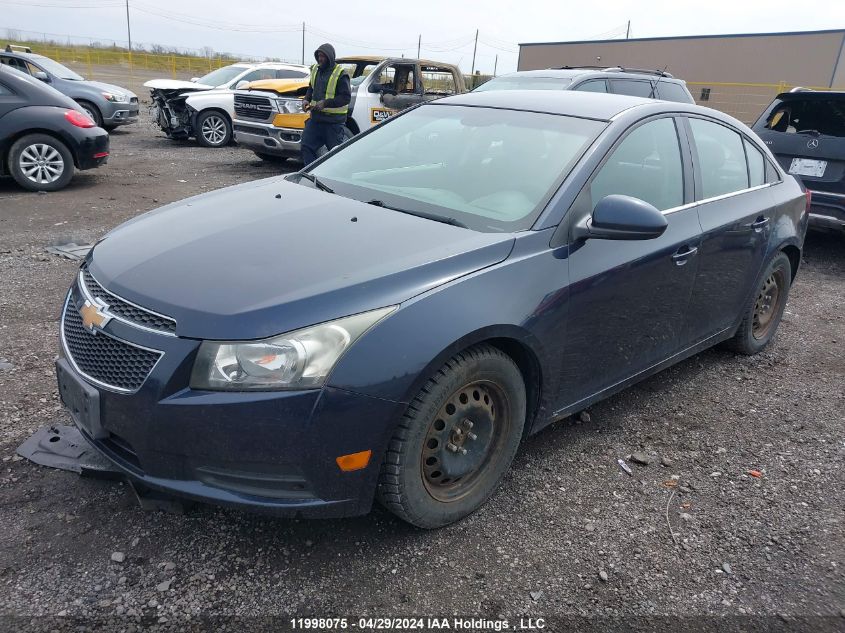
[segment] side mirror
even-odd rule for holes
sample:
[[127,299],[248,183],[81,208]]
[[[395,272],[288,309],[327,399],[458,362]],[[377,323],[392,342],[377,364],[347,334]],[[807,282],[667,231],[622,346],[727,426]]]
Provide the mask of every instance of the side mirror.
[[657,238],[664,233],[668,225],[665,216],[654,206],[640,199],[629,196],[614,194],[601,199],[595,207],[591,216],[574,228],[575,238],[592,239],[625,240],[644,240]]
[[46,72],[42,71],[37,71],[33,73],[33,77],[46,83],[50,83],[50,79]]
[[377,94],[378,93],[382,93],[384,90],[382,85],[377,83],[371,83],[368,88],[368,92],[371,93]]
[[192,77],[190,80],[190,81],[195,83],[199,81],[200,78],[198,77]]
[[241,89],[249,84],[250,82],[246,80],[241,80],[240,82],[239,80],[235,86],[235,89]]

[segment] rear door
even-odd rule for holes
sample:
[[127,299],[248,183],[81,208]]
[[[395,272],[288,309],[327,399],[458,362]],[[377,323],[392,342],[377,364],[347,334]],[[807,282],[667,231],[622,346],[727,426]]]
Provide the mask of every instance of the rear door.
[[845,94],[829,94],[822,92],[799,92],[780,95],[754,125],[754,130],[773,152],[784,170],[800,178],[809,189],[837,194],[845,194]]
[[714,120],[689,116],[686,120],[693,157],[698,215],[703,232],[698,274],[690,305],[691,321],[689,325],[691,342],[698,342],[717,334],[732,326],[746,306],[753,284],[763,264],[769,238],[775,225],[775,213],[765,165],[766,159],[756,147],[737,130]]

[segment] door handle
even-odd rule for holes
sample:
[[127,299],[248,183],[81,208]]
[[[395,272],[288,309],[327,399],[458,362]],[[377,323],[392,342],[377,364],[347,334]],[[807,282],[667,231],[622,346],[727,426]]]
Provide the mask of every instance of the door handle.
[[699,247],[692,247],[685,245],[671,256],[676,265],[681,266],[687,263],[688,259],[697,253]]
[[751,228],[753,228],[755,232],[760,232],[769,222],[769,217],[761,216],[751,224]]

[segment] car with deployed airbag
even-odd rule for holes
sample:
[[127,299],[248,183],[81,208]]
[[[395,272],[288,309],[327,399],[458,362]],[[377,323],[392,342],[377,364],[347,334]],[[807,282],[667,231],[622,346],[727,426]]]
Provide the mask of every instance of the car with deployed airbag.
[[541,104],[526,91],[466,93],[413,107],[340,146],[300,172],[203,194],[132,219],[100,240],[82,264],[64,302],[57,373],[60,395],[85,437],[133,481],[174,495],[286,516],[346,516],[367,513],[375,499],[413,525],[431,529],[451,523],[478,509],[494,492],[525,436],[719,342],[747,355],[764,350],[776,333],[798,267],[807,223],[807,197],[799,182],[784,172],[750,129],[727,115],[695,105],[565,91],[545,94]]

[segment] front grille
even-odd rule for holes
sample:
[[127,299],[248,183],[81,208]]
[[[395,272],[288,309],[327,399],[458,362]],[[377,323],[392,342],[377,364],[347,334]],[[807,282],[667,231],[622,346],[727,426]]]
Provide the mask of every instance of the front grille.
[[237,117],[240,118],[264,121],[269,120],[273,114],[273,107],[269,98],[247,95],[242,95],[236,94],[234,97],[234,109]]
[[270,136],[269,131],[263,128],[241,125],[235,124],[233,128],[235,132],[239,132],[252,134],[262,136]]
[[174,334],[176,329],[176,322],[172,318],[154,313],[134,305],[105,290],[94,278],[86,266],[82,270],[82,277],[88,293],[94,297],[103,300],[108,306],[108,311],[117,318],[138,326],[155,330],[165,333]]
[[66,351],[76,368],[87,377],[105,386],[121,391],[133,392],[140,388],[161,356],[161,352],[147,350],[116,339],[102,332],[94,334],[84,327],[80,313],[75,308],[72,301],[67,301],[63,318],[63,331]]

